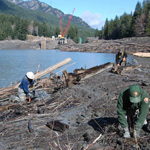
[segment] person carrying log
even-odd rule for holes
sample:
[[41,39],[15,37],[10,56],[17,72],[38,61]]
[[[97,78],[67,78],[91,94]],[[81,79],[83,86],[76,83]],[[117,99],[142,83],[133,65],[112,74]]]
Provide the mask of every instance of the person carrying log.
[[133,129],[133,137],[137,137],[136,138],[140,137],[140,131],[143,126],[143,125],[147,125],[146,117],[148,112],[149,105],[150,103],[148,93],[144,90],[138,85],[134,84],[127,88],[126,88],[120,93],[117,105],[117,109],[118,119],[121,126],[124,130],[124,134],[123,137],[128,138],[132,137],[130,135],[131,129]]
[[119,49],[116,55],[116,64],[118,67],[121,66],[125,66],[127,63],[127,53],[125,52],[125,48],[124,50],[120,49]]
[[34,80],[33,80],[35,75],[34,74],[33,72],[27,72],[25,76],[23,78],[18,88],[18,96],[21,102],[22,101],[23,101],[27,99],[28,96],[29,98],[29,102],[31,102],[31,98],[34,96],[29,92],[29,86],[33,86],[34,82]]

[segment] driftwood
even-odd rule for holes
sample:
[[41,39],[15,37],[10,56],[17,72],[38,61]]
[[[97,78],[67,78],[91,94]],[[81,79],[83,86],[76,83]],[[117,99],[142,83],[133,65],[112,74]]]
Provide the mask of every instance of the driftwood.
[[119,66],[118,68],[118,66],[114,64],[113,68],[111,70],[112,73],[121,74],[125,73],[127,71],[132,71],[136,69],[141,67],[142,65],[141,64],[137,65],[123,66]]
[[[33,79],[37,79],[55,70],[65,65],[71,61],[71,58],[68,58],[64,60],[65,61],[60,62],[53,66],[46,69],[46,70],[39,72],[36,74],[35,73],[35,78]],[[20,83],[20,82],[15,85],[5,88],[1,88],[0,93],[0,99],[2,99],[17,92],[17,89]]]
[[[83,70],[81,69],[78,70],[77,68],[74,72],[75,73],[69,73],[66,71],[63,72],[62,79],[64,83],[65,87],[72,86],[74,84],[80,83],[79,82],[79,81],[87,79],[94,76],[95,75],[104,71],[108,69],[112,68],[113,64],[111,63],[108,63],[98,66],[87,69],[85,70],[84,68]],[[79,73],[80,72],[82,73]]]
[[48,68],[47,69],[36,74],[34,79],[37,79],[55,70],[65,65],[71,61],[71,58],[68,58],[64,60],[65,61],[60,62],[53,66]]
[[0,111],[2,111],[7,110],[13,106],[15,106],[15,104],[10,104],[3,107],[0,107]]
[[65,70],[62,75],[62,80],[64,84],[64,87],[68,87],[74,85],[72,84],[76,84],[81,80],[80,76],[73,73],[69,73]]
[[148,57],[146,58],[150,57],[150,53],[146,53],[138,52],[137,53],[133,53],[133,55],[141,57]]
[[85,69],[75,69],[74,72],[74,74],[78,74],[83,73],[87,70]]
[[111,63],[107,63],[102,65],[94,67],[93,67],[89,69],[88,69],[83,73],[80,74],[80,76],[82,79],[80,80],[84,80],[94,76],[95,75],[100,73],[104,71],[113,67],[113,64]]

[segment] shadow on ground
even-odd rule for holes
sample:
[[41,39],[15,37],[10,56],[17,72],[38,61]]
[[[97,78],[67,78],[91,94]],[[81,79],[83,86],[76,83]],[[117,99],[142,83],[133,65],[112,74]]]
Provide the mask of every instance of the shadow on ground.
[[102,133],[106,132],[107,130],[107,132],[112,131],[110,132],[115,131],[116,131],[116,127],[117,127],[119,123],[117,118],[109,117],[102,117],[100,118],[96,118],[89,121],[88,124],[93,127],[93,129]]

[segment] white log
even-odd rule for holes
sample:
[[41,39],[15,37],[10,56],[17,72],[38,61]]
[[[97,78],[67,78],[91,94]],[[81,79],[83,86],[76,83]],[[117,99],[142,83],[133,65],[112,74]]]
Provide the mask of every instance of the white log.
[[58,63],[51,67],[47,68],[47,69],[36,74],[35,73],[35,77],[34,80],[39,78],[57,69],[67,64],[71,61],[71,58],[68,58]]

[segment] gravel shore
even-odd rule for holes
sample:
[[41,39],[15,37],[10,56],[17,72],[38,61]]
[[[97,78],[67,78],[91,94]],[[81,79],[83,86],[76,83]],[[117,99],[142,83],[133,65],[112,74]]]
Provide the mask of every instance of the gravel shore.
[[[150,131],[148,130],[142,129],[141,134],[141,138],[137,139],[137,142],[134,138],[124,139],[118,129],[117,111],[116,107],[119,94],[123,89],[133,84],[138,84],[150,94],[150,80],[149,82],[150,74],[150,62],[148,58],[137,58],[138,63],[142,65],[140,68],[141,71],[137,70],[127,71],[123,74],[115,74],[110,72],[111,69],[108,69],[91,77],[81,81],[77,84],[66,88],[59,89],[55,92],[51,93],[50,97],[42,100],[43,101],[36,101],[21,103],[11,103],[4,109],[0,109],[0,149],[25,150],[33,149],[34,150],[98,150],[132,150],[139,149],[138,146],[143,150],[149,149],[150,145]],[[65,125],[61,129],[53,130],[48,127],[47,122],[59,121]],[[0,101],[0,108],[2,108],[6,105]],[[150,121],[150,112],[148,112],[147,120]]]
[[[150,94],[149,90],[150,86],[149,76],[150,76],[149,60],[145,59],[137,58],[139,63],[142,64],[141,71],[137,70],[127,72],[122,75],[110,73],[110,68],[77,84],[67,88],[59,90],[55,93],[51,94],[50,99],[44,99],[41,101],[34,101],[30,103],[23,103],[25,104],[16,103],[15,105],[8,109],[1,111],[0,116],[1,121],[0,126],[0,149],[14,149],[12,150],[21,149],[28,149],[47,150],[52,149],[57,150],[61,149],[64,150],[68,149],[73,150],[108,150],[135,149],[137,143],[134,138],[126,139],[122,138],[122,137],[118,131],[118,127],[117,112],[116,107],[119,94],[124,88],[129,86],[133,84],[138,84]],[[150,137],[149,131],[142,130],[142,137],[138,139],[138,144],[141,149],[149,149],[150,145],[149,141]],[[46,127],[47,122],[53,121],[57,120],[69,126],[69,128],[63,128],[62,132],[51,130],[47,125]],[[28,127],[30,121],[34,130],[33,132],[29,132]],[[148,121],[150,117],[150,112],[149,112],[147,117]],[[92,142],[98,140],[94,143]]]

